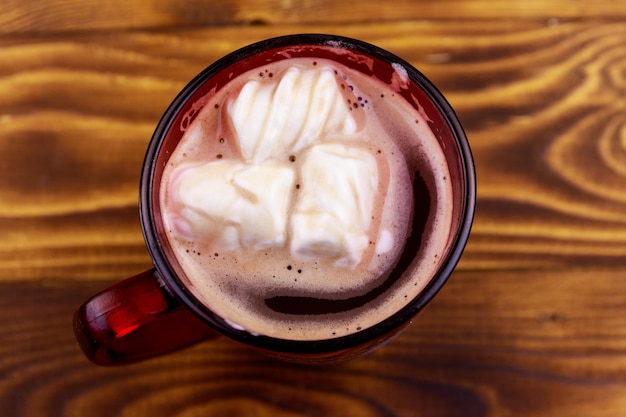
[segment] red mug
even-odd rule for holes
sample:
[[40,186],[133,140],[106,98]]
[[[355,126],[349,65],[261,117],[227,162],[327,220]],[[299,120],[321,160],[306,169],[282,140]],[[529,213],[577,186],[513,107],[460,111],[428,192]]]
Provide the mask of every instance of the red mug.
[[[475,173],[470,148],[462,127],[453,110],[443,96],[425,76],[402,59],[373,45],[356,40],[333,35],[306,34],[278,37],[253,44],[231,53],[208,67],[191,81],[173,101],[158,124],[149,145],[143,167],[140,186],[140,216],[144,237],[155,267],[106,289],[81,304],[74,317],[74,333],[85,355],[98,365],[117,365],[130,363],[171,352],[204,340],[223,335],[267,354],[288,360],[310,363],[322,363],[352,358],[378,347],[399,333],[427,305],[446,282],[459,260],[469,236],[475,208]],[[160,182],[166,163],[188,127],[206,103],[204,97],[226,85],[233,76],[275,61],[291,57],[309,57],[329,59],[373,77],[391,82],[395,71],[401,66],[408,80],[397,92],[423,114],[441,146],[449,170],[452,189],[450,202],[452,222],[439,266],[423,290],[403,307],[375,325],[340,337],[321,340],[291,340],[251,333],[220,317],[197,299],[187,286],[183,269],[176,259],[166,238],[159,205]],[[391,275],[395,280],[413,273],[422,230],[413,230]]]

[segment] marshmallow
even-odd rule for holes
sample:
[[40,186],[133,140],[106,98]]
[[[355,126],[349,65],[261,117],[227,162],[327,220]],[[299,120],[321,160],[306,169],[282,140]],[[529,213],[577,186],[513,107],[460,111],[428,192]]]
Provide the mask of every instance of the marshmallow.
[[[328,259],[341,266],[355,266],[360,262],[369,242],[369,231],[375,198],[378,191],[378,166],[374,156],[356,144],[356,123],[336,82],[336,75],[332,68],[305,69],[290,67],[277,79],[247,82],[227,108],[243,158],[235,160],[220,160],[183,168],[175,174],[170,193],[175,209],[170,214],[170,223],[181,235],[191,239],[207,239],[220,249],[287,247],[294,257],[307,260]],[[298,153],[298,165],[287,162],[286,156]],[[375,248],[381,252],[388,250],[386,243]],[[294,186],[297,175],[301,184],[297,192]],[[296,195],[292,208],[292,196],[295,191]]]
[[301,170],[300,189],[290,221],[291,235],[290,249],[293,256],[311,260],[321,258],[334,259],[337,265],[354,266],[360,262],[363,253],[369,243],[368,231],[378,188],[378,172],[376,160],[369,152],[364,149],[337,143],[315,145],[306,152]]
[[173,214],[171,223],[177,228],[180,233],[190,238],[210,238],[219,247],[232,250],[242,247],[251,247],[259,249],[284,245],[286,240],[286,229],[288,212],[295,176],[292,168],[277,162],[267,162],[262,165],[249,164],[231,160],[223,160],[185,168],[178,173],[172,184],[171,194],[180,211]]
[[356,124],[336,82],[334,71],[331,67],[305,70],[295,67],[290,67],[279,80],[265,81],[249,81],[243,86],[236,99],[231,102],[228,109],[243,157],[247,161],[259,163],[271,157],[280,157],[286,154],[298,152],[319,139],[335,133],[350,135],[357,130]]

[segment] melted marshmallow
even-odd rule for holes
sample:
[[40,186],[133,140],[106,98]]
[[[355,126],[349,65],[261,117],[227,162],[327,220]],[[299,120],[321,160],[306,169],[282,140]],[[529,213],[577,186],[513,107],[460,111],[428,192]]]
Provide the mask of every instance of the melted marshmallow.
[[244,86],[237,97],[230,105],[228,110],[239,142],[241,152],[245,160],[259,163],[271,157],[277,157],[286,153],[297,152],[329,134],[338,133],[347,135],[356,132],[356,123],[350,114],[342,95],[336,83],[334,71],[330,68],[304,70],[291,66],[277,82],[248,81]]
[[[248,81],[228,108],[242,158],[213,161],[181,169],[173,182],[171,196],[178,209],[170,212],[171,222],[179,233],[193,240],[198,238],[210,241],[215,249],[230,250],[251,247],[257,249],[285,246],[296,259],[331,259],[336,265],[353,267],[359,263],[369,242],[369,230],[378,184],[378,169],[376,159],[366,150],[358,146],[355,122],[336,82],[334,70],[329,67],[304,70],[290,66],[279,79],[271,82]],[[297,154],[298,163],[289,163],[285,155]],[[302,184],[293,198],[296,178]]]
[[277,162],[268,162],[262,165],[248,164],[231,160],[223,160],[185,168],[178,175],[173,184],[173,197],[181,208],[173,222],[180,233],[192,239],[201,238],[213,240],[215,247],[232,250],[242,247],[251,247],[258,249],[282,245],[286,242],[287,213],[295,175],[291,168]]
[[291,251],[294,256],[306,259],[335,258],[337,265],[354,266],[360,262],[363,252],[369,243],[368,230],[370,226],[375,197],[378,187],[378,174],[377,163],[373,156],[366,150],[337,143],[315,145],[306,154],[301,170],[301,189],[291,219]]

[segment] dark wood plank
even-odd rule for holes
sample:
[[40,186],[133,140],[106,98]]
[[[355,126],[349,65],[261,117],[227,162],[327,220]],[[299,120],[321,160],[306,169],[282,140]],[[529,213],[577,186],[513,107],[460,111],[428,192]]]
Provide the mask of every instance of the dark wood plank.
[[0,6],[0,33],[43,33],[63,31],[117,30],[195,26],[199,27],[233,25],[281,25],[330,23],[334,24],[384,22],[431,19],[477,19],[530,18],[544,21],[584,17],[613,19],[626,16],[626,3],[618,1],[596,0],[593,5],[575,0],[564,0],[548,2],[541,0],[490,1],[486,0],[443,0],[435,2],[424,0],[417,1],[403,0],[385,3],[372,0],[348,1],[336,1],[326,0],[315,2],[271,0],[226,0],[218,2],[199,0],[180,2],[172,0],[158,2],[113,0],[106,3],[94,1],[67,1],[57,0],[35,1],[5,0]]
[[[626,93],[626,24],[574,22],[553,26],[524,21],[443,21],[312,27],[368,40],[405,57],[435,82],[457,110],[470,138],[477,166],[479,199],[474,230],[460,269],[527,269],[626,265],[626,148],[624,144]],[[98,33],[0,39],[0,150],[6,158],[0,166],[0,280],[28,280],[41,278],[119,279],[151,265],[142,241],[137,212],[137,187],[144,151],[160,115],[184,84],[211,62],[242,45],[286,32],[285,28],[257,27],[244,30],[237,28],[213,28],[164,32]]]
[[0,358],[0,411],[11,417],[110,416],[115,415],[152,416],[250,415],[251,409],[259,416],[448,416],[481,417],[495,416],[546,417],[568,416],[603,417],[621,415],[626,405],[626,294],[625,269],[599,269],[587,271],[537,272],[456,272],[427,310],[399,337],[369,356],[336,366],[312,368],[276,362],[223,338],[164,357],[121,368],[100,368],[85,361],[73,339],[70,320],[75,306],[102,286],[103,282],[21,282],[0,284]]

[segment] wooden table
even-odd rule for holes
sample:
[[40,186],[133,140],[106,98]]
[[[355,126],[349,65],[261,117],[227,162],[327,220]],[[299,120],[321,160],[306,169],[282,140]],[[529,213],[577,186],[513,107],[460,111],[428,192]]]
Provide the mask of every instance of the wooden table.
[[[87,0],[83,2],[5,0],[0,6],[0,342],[0,415],[5,416],[316,416],[546,416],[626,417],[626,1],[531,0],[351,1],[177,1]],[[74,341],[70,320],[76,306],[96,290],[151,266],[137,219],[137,188],[144,152],[158,119],[177,92],[201,69],[235,48],[266,37],[299,32],[325,32],[360,38],[403,56],[435,82],[455,107],[470,137],[477,166],[478,204],[473,233],[459,267],[433,303],[408,330],[389,345],[364,358],[338,366],[312,368],[275,362],[224,338],[177,353],[123,368],[101,368],[86,362]]]

